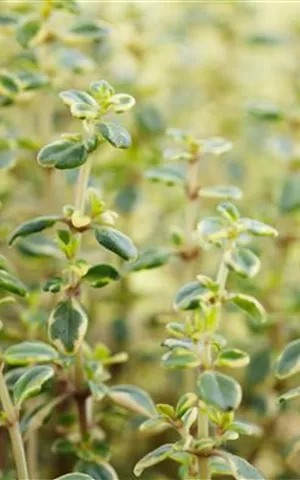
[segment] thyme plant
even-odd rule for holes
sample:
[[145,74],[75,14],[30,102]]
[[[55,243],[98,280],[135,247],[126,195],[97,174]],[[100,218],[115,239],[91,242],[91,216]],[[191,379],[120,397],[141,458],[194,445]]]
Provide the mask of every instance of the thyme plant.
[[[168,458],[181,464],[179,471],[181,478],[189,478],[207,479],[216,474],[228,474],[237,479],[246,479],[262,478],[261,474],[244,459],[221,448],[230,440],[237,440],[240,435],[251,435],[257,433],[257,427],[235,418],[235,414],[242,400],[242,388],[236,379],[218,370],[243,367],[249,363],[249,357],[247,353],[239,349],[227,347],[227,339],[222,333],[222,313],[232,306],[239,308],[258,323],[266,321],[265,309],[254,296],[228,291],[227,282],[229,273],[233,272],[245,278],[255,277],[260,268],[260,260],[248,246],[253,236],[277,236],[277,231],[272,227],[260,221],[242,217],[234,204],[226,200],[217,206],[217,216],[204,218],[197,224],[198,242],[204,248],[212,246],[218,248],[221,252],[218,271],[214,278],[201,274],[194,281],[184,284],[175,297],[174,306],[177,311],[188,312],[184,322],[172,322],[167,325],[167,330],[170,335],[162,344],[169,350],[162,359],[164,365],[168,368],[194,369],[194,390],[181,395],[175,407],[168,404],[158,404],[156,417],[148,420],[140,426],[143,431],[162,427],[175,429],[180,439],[173,443],[164,444],[142,458],[135,467],[135,473],[138,477],[144,470]],[[226,195],[227,189],[218,187],[207,191],[217,196],[222,193]]]
[[[43,291],[55,296],[55,305],[48,319],[48,343],[43,341],[25,341],[7,348],[2,355],[2,365],[21,367],[9,371],[7,375],[13,376],[13,404],[8,391],[6,381],[2,372],[0,394],[4,411],[3,418],[9,429],[19,479],[29,479],[18,420],[24,402],[29,398],[40,393],[43,387],[51,378],[53,382],[63,381],[64,389],[59,398],[48,399],[47,403],[38,406],[32,413],[27,431],[40,427],[44,419],[59,402],[69,397],[73,399],[77,408],[79,435],[73,438],[67,428],[65,436],[57,441],[54,448],[72,452],[79,460],[75,470],[93,478],[94,470],[97,477],[118,478],[108,461],[109,449],[98,439],[97,422],[93,415],[93,402],[98,402],[107,397],[117,404],[147,416],[153,414],[154,406],[149,396],[142,390],[129,385],[107,387],[104,382],[110,378],[107,369],[110,365],[127,360],[125,352],[113,356],[104,344],[88,345],[85,340],[89,319],[83,303],[83,291],[86,285],[99,289],[120,279],[122,274],[113,265],[102,263],[91,266],[83,257],[83,237],[91,233],[99,245],[128,262],[137,257],[137,249],[129,238],[114,227],[117,215],[114,211],[109,210],[94,188],[89,189],[89,179],[94,155],[105,141],[116,148],[123,149],[130,147],[131,140],[129,132],[118,123],[107,119],[109,112],[122,113],[130,109],[136,101],[128,94],[117,94],[109,83],[103,80],[91,84],[88,92],[73,90],[61,92],[60,97],[69,108],[72,115],[82,121],[84,133],[63,134],[61,139],[47,145],[38,153],[38,162],[42,167],[63,170],[79,167],[75,189],[74,205],[65,205],[61,214],[50,215],[33,218],[18,226],[11,235],[9,240],[10,246],[20,238],[56,227],[56,243],[66,258],[60,274],[49,278],[43,286]],[[26,292],[25,287],[3,267],[1,274],[1,288],[23,296]]]

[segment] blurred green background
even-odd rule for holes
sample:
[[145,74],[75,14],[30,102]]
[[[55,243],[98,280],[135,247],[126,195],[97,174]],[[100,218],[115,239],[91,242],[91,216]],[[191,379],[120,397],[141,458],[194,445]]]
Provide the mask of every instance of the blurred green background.
[[[24,304],[1,310],[1,317],[5,327],[1,334],[1,344],[6,345],[23,338],[45,338],[45,325],[52,301],[46,294],[40,294],[40,285],[64,263],[49,233],[22,240],[15,249],[7,249],[7,236],[17,224],[33,216],[60,211],[63,205],[71,203],[76,172],[45,171],[36,164],[36,155],[41,146],[59,137],[60,133],[76,131],[78,127],[58,98],[58,92],[71,88],[86,89],[90,81],[105,78],[119,90],[135,96],[137,106],[126,116],[125,123],[133,138],[132,148],[125,152],[104,147],[94,161],[91,184],[101,192],[108,206],[119,213],[117,226],[132,237],[141,250],[151,246],[172,248],[172,232],[185,229],[186,199],[182,188],[149,181],[147,174],[151,169],[170,164],[165,153],[174,146],[165,133],[167,127],[184,128],[200,138],[222,136],[233,142],[233,150],[220,158],[205,155],[201,162],[199,180],[201,186],[237,184],[245,193],[238,206],[243,214],[274,225],[281,232],[277,242],[265,241],[253,245],[262,262],[262,272],[254,281],[230,277],[230,286],[255,295],[267,309],[269,321],[263,327],[255,324],[236,311],[227,312],[223,327],[231,345],[245,349],[253,357],[250,365],[237,372],[245,393],[239,416],[255,422],[263,428],[263,437],[228,443],[228,450],[239,453],[260,468],[268,480],[300,478],[298,450],[286,455],[300,434],[299,403],[295,402],[280,410],[275,398],[285,387],[299,384],[299,378],[283,384],[274,378],[270,366],[287,341],[299,337],[300,290],[299,223],[300,198],[300,2],[213,1],[201,2],[121,2],[79,1],[81,21],[96,22],[102,32],[89,35],[74,33],[76,16],[59,9],[48,20],[46,37],[23,47],[16,37],[13,18],[36,14],[43,2],[13,2],[2,0],[0,7],[1,72],[29,72],[40,75],[38,85],[26,88],[7,106],[0,77],[0,198],[2,203],[0,232],[1,252],[10,259],[20,277],[33,291]],[[166,371],[161,364],[166,321],[181,316],[172,310],[172,301],[178,288],[197,273],[214,275],[219,256],[216,250],[202,250],[192,267],[177,255],[171,255],[167,264],[157,269],[131,273],[116,285],[85,294],[91,320],[88,336],[91,342],[104,341],[114,352],[125,350],[131,355],[127,363],[113,368],[113,382],[135,384],[147,390],[158,403],[174,403],[186,388],[183,373]],[[122,480],[133,479],[133,465],[150,449],[173,438],[170,432],[153,435],[138,433],[139,418],[108,408],[99,415],[102,427],[112,444],[112,461]],[[59,455],[52,457],[49,450],[55,428],[50,423],[42,437],[41,464],[48,479],[49,462],[59,471],[66,460]],[[164,480],[177,478],[176,465],[166,462],[144,474],[145,479]],[[198,219],[214,214],[217,200],[200,198],[197,208]],[[83,246],[87,261],[105,261],[105,255],[88,239]]]

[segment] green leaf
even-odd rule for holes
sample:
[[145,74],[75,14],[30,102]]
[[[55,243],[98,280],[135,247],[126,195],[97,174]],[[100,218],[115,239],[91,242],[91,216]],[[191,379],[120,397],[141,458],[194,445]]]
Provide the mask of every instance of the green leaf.
[[53,443],[51,447],[51,452],[55,454],[64,455],[68,455],[76,452],[76,451],[73,444],[69,439],[65,438],[57,438]]
[[95,237],[98,243],[108,250],[111,251],[120,257],[127,261],[136,259],[138,253],[136,248],[130,238],[124,234],[117,230],[110,227],[96,227],[95,230]]
[[267,319],[266,313],[263,307],[254,297],[243,294],[233,293],[228,296],[228,300],[232,302],[250,316],[254,320],[261,323],[265,322]]
[[64,10],[74,14],[78,14],[80,11],[79,5],[78,4],[76,0],[52,0],[52,4],[55,9],[60,10]]
[[18,368],[9,369],[11,370],[7,371],[4,378],[7,386],[9,390],[12,390],[14,386],[20,377],[26,372],[27,368],[28,367],[16,367]]
[[235,455],[230,454],[226,452],[226,459],[232,475],[236,480],[264,480],[264,478],[258,470],[242,458]]
[[132,271],[136,271],[145,270],[156,268],[162,266],[167,263],[171,255],[171,251],[169,249],[157,247],[151,247],[139,253],[138,258],[128,266],[128,270]]
[[20,280],[10,273],[6,271],[1,269],[0,272],[0,290],[4,290],[9,292],[14,293],[23,297],[25,296],[27,292],[27,288],[26,287]]
[[100,401],[105,397],[106,397],[109,391],[109,388],[104,384],[96,384],[95,382],[89,381],[88,383],[90,391],[95,401]]
[[50,340],[58,349],[62,353],[66,355],[75,355],[84,340],[88,324],[88,318],[84,310],[76,299],[71,300],[62,301],[61,300],[52,312],[49,319],[48,332]]
[[212,475],[230,475],[231,477],[231,471],[227,463],[224,458],[213,456],[212,455],[209,459],[210,471]]
[[7,96],[12,98],[20,92],[20,89],[19,80],[17,76],[9,73],[3,72],[1,73],[0,74],[0,89],[1,95],[7,95]]
[[111,387],[108,393],[109,398],[115,403],[125,408],[134,412],[145,416],[150,417],[156,416],[156,409],[154,404],[150,396],[143,390],[137,387],[129,385],[120,385],[113,387]]
[[166,368],[176,369],[187,368],[194,368],[200,365],[201,361],[198,355],[194,352],[188,351],[181,349],[177,349],[169,352],[163,355],[162,359],[163,363]]
[[149,135],[153,135],[163,133],[165,129],[165,120],[160,109],[155,105],[151,104],[141,104],[139,101],[138,109],[136,113],[136,120],[140,129],[145,133]]
[[248,105],[247,109],[249,114],[250,114],[254,117],[259,120],[268,121],[280,121],[283,117],[283,113],[280,108],[276,105],[270,102],[266,101],[257,101]]
[[167,422],[163,416],[157,416],[159,417],[149,419],[140,424],[139,429],[142,432],[153,431],[153,432],[157,431],[158,432],[165,429],[170,427],[170,424],[168,423]]
[[300,396],[300,387],[296,387],[292,389],[283,394],[278,398],[278,402],[281,403],[292,399],[297,398]]
[[114,469],[108,462],[104,461],[96,463],[81,460],[76,464],[76,469],[83,473],[88,475],[94,480],[119,480],[118,476]]
[[31,257],[49,257],[61,259],[62,257],[62,253],[59,249],[55,241],[42,234],[39,233],[31,235],[18,241],[17,247],[22,254]]
[[101,40],[106,37],[109,33],[110,29],[106,25],[95,22],[89,21],[80,21],[71,27],[69,31],[72,35],[84,40],[92,41],[97,40]]
[[250,250],[245,248],[240,248],[238,247],[233,250],[227,251],[224,256],[224,260],[227,267],[241,276],[245,278],[251,278],[255,276],[258,272],[260,268],[260,261],[258,257]]
[[39,32],[41,28],[41,22],[38,18],[28,17],[30,18],[25,18],[18,27],[16,31],[16,38],[23,48],[27,48],[30,44],[31,41],[36,37]]
[[201,303],[209,301],[214,295],[212,291],[199,283],[199,281],[194,281],[185,285],[180,289],[176,295],[174,302],[174,308],[177,310],[191,310],[195,309],[199,307]]
[[23,365],[35,363],[44,363],[56,361],[58,357],[58,354],[54,348],[47,344],[42,342],[33,342],[25,341],[7,348],[4,352],[3,357],[5,362],[11,365]]
[[47,86],[49,83],[49,78],[45,75],[41,73],[27,71],[23,71],[18,74],[18,75],[20,86],[24,91],[29,91],[38,89]]
[[225,411],[230,411],[238,408],[242,399],[242,390],[238,382],[229,376],[221,374],[217,372],[205,372],[199,375],[197,382],[197,392],[204,402],[210,405]]
[[89,475],[75,472],[76,473],[70,473],[56,478],[53,480],[97,480],[95,479]]
[[107,81],[102,79],[103,80],[91,82],[89,86],[89,90],[93,96],[100,104],[105,103],[107,103],[114,94],[115,92],[114,88]]
[[[9,139],[0,138],[0,168],[6,169],[15,165],[16,159],[16,153],[17,155],[15,143]],[[1,89],[1,84],[0,87]]]
[[246,232],[251,234],[255,236],[264,236],[277,237],[278,235],[278,231],[274,228],[271,226],[257,220],[255,220],[247,218],[241,218],[239,221],[239,226]]
[[115,268],[110,265],[106,264],[100,264],[94,266],[90,268],[86,274],[82,278],[87,281],[95,288],[101,288],[111,283],[120,279],[119,272]]
[[218,355],[215,361],[216,365],[234,368],[238,368],[243,367],[249,364],[250,360],[250,358],[248,354],[238,349],[225,349],[227,350],[222,350]]
[[178,184],[183,185],[185,181],[185,172],[184,168],[180,165],[168,165],[160,167],[154,168],[146,172],[145,177],[153,182],[163,183],[168,186],[173,186]]
[[165,418],[169,418],[174,419],[175,417],[175,410],[173,406],[168,404],[162,404],[160,403],[156,405],[157,412]]
[[294,172],[284,179],[281,195],[279,201],[279,208],[281,213],[286,214],[294,212],[300,210],[300,172]]
[[29,398],[36,395],[41,391],[42,387],[49,379],[53,377],[54,373],[54,369],[49,366],[35,366],[27,369],[14,385],[13,392],[14,402],[19,409],[23,402]]
[[5,13],[0,15],[0,26],[3,27],[7,26],[16,25],[18,22],[18,18],[17,16],[13,14],[9,14]]
[[220,137],[213,137],[203,141],[203,146],[202,148],[204,153],[210,153],[219,156],[224,154],[228,152],[232,149],[232,142],[224,138]]
[[230,202],[223,202],[217,206],[217,210],[224,219],[230,222],[235,222],[240,218],[240,214],[238,210],[235,206],[235,205]]
[[231,423],[229,427],[232,431],[236,432],[241,435],[256,436],[261,436],[263,432],[263,430],[255,424],[242,421],[238,420],[236,420]]
[[212,187],[201,187],[199,191],[199,196],[205,198],[225,199],[230,200],[237,200],[242,198],[242,192],[238,187],[232,186],[216,186]]
[[[189,409],[188,409],[181,418],[182,421],[184,425],[185,431],[189,432],[192,426],[196,421],[198,417],[198,409],[197,407],[193,407]],[[213,444],[213,439],[212,442]]]
[[109,103],[114,106],[114,111],[117,113],[123,113],[131,109],[136,103],[135,99],[130,95],[122,93],[118,94],[116,94],[111,97]]
[[14,230],[9,239],[9,245],[12,245],[15,240],[19,237],[25,237],[32,234],[43,231],[45,229],[53,227],[55,223],[59,221],[61,217],[57,215],[53,215],[49,216],[45,216],[37,217],[28,221],[23,223]]
[[282,379],[287,378],[299,372],[300,370],[300,340],[295,340],[287,345],[283,351],[278,358],[275,365],[275,374],[278,378]]
[[66,105],[70,107],[71,114],[75,117],[81,119],[94,119],[98,116],[100,112],[100,108],[98,104],[95,99],[84,91],[74,90],[68,90],[60,93],[59,95],[62,100]]
[[144,470],[157,464],[163,461],[169,457],[169,456],[173,451],[173,444],[166,444],[161,446],[149,453],[140,460],[136,465],[134,469],[134,474],[138,477],[142,474]]
[[176,414],[177,418],[179,418],[186,413],[186,411],[190,408],[194,406],[197,401],[197,396],[193,393],[185,393],[178,401],[176,407]]
[[197,226],[197,230],[199,234],[201,240],[210,243],[217,243],[221,240],[228,237],[228,230],[224,226],[222,220],[218,217],[207,217],[199,222]]
[[83,143],[66,139],[62,139],[64,140],[59,140],[47,145],[41,149],[38,155],[37,159],[39,164],[44,167],[54,167],[58,169],[69,169],[76,168],[82,165],[86,161],[87,157],[87,152]]
[[106,122],[104,123],[99,123],[95,124],[96,133],[102,137],[110,143],[113,147],[121,149],[128,149],[131,145],[131,137],[129,132],[123,127],[116,123],[110,122]]
[[64,285],[64,279],[60,277],[53,277],[49,279],[48,279],[43,286],[43,291],[48,292],[54,293],[58,293],[62,288]]
[[250,363],[247,369],[246,376],[246,380],[248,388],[253,389],[257,385],[261,384],[263,382],[267,381],[267,378],[271,372],[271,351],[269,347],[261,349],[253,353],[251,357]]

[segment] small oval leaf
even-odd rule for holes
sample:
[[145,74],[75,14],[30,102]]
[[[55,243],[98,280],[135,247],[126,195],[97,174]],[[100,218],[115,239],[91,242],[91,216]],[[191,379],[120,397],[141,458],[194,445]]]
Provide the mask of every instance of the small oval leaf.
[[199,191],[199,195],[200,197],[209,198],[222,199],[233,200],[237,200],[242,198],[242,192],[238,187],[232,186],[215,186],[213,187],[202,187]]
[[25,365],[35,363],[44,363],[56,361],[58,357],[58,352],[51,346],[43,342],[32,342],[26,341],[7,348],[4,352],[3,357],[6,363],[13,365]]
[[155,268],[162,266],[167,263],[171,255],[171,253],[169,249],[158,247],[151,247],[138,254],[140,255],[138,257],[134,262],[130,264],[128,268],[130,271],[134,271],[147,270]]
[[12,245],[15,240],[19,237],[25,237],[32,234],[42,231],[46,229],[54,226],[56,222],[60,220],[60,217],[57,215],[53,215],[49,216],[45,216],[37,217],[28,221],[23,223],[14,230],[9,239],[9,245]]
[[35,366],[27,369],[18,380],[14,386],[13,391],[13,395],[15,404],[19,408],[25,400],[40,393],[42,387],[49,379],[53,377],[54,373],[54,369],[49,366]]
[[275,365],[275,374],[278,378],[282,379],[287,378],[299,372],[300,370],[300,340],[295,340],[287,345],[283,351],[278,358]]
[[70,473],[56,478],[53,480],[97,480],[95,479],[89,475],[75,472],[76,473]]
[[[76,469],[85,474],[89,476],[94,480],[119,480],[118,476],[113,467],[106,461],[92,462],[80,460],[76,465]],[[82,479],[77,479],[80,480]]]
[[111,400],[115,403],[134,412],[148,417],[152,417],[157,414],[155,406],[151,398],[148,393],[141,389],[137,387],[129,385],[119,385],[114,387],[110,388],[108,395]]
[[281,403],[292,399],[297,398],[300,396],[300,387],[296,387],[292,389],[283,394],[278,398],[278,402]]
[[264,478],[258,470],[242,458],[232,454],[226,453],[226,460],[231,471],[232,476],[237,480],[264,480]]
[[41,149],[38,155],[37,159],[39,164],[44,167],[54,167],[58,169],[69,169],[76,168],[80,166],[86,161],[87,157],[87,152],[83,143],[64,139],[63,140],[59,140],[47,145]]
[[20,280],[10,273],[4,270],[0,270],[0,290],[4,290],[21,296],[23,297],[25,296],[27,292],[27,288],[26,287]]
[[245,248],[236,248],[225,253],[224,259],[226,266],[241,276],[245,278],[251,278],[255,276],[258,272],[260,268],[260,261],[258,257],[250,250]]
[[215,361],[215,365],[222,366],[234,368],[238,368],[243,367],[249,364],[250,360],[250,358],[248,354],[238,349],[225,349],[227,350],[222,350],[218,355]]
[[123,127],[115,123],[111,122],[107,122],[103,123],[99,123],[95,125],[97,133],[110,143],[114,147],[120,149],[128,149],[131,145],[131,136],[129,132]]
[[86,274],[82,278],[87,281],[95,288],[101,288],[111,283],[120,279],[119,272],[115,268],[110,265],[106,264],[100,264],[94,266],[90,268]]
[[228,300],[232,302],[250,316],[252,319],[261,323],[265,322],[267,318],[266,313],[262,305],[253,297],[248,295],[242,294],[233,293],[228,296]]
[[208,288],[207,288],[198,281],[193,281],[183,286],[177,293],[174,302],[174,308],[177,310],[192,310],[198,308],[202,302],[206,302],[210,300],[214,295],[212,291]]
[[134,260],[137,256],[138,253],[136,248],[130,238],[116,229],[109,227],[96,227],[95,230],[95,237],[98,243],[108,250],[112,251],[114,253],[125,260]]
[[202,400],[209,405],[211,405],[224,411],[230,411],[236,409],[240,405],[242,398],[242,390],[238,382],[229,376],[221,374],[217,372],[205,372],[199,375],[197,382],[197,391]]
[[161,446],[149,453],[140,460],[136,465],[134,469],[134,474],[138,477],[142,474],[144,470],[157,464],[163,461],[169,457],[169,456],[173,451],[173,444],[166,444]]
[[48,330],[49,337],[51,341],[58,349],[62,353],[66,355],[74,355],[80,347],[83,341],[88,325],[88,318],[85,312],[77,300],[73,299],[72,300],[62,301],[58,303],[58,304],[52,312],[49,319]]

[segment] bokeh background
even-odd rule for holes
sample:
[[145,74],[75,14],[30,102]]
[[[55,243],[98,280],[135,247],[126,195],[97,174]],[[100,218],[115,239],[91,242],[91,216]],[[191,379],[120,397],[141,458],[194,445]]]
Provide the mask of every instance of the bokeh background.
[[[24,304],[3,309],[1,315],[5,327],[1,334],[1,344],[6,345],[23,338],[44,338],[45,325],[53,300],[46,294],[40,294],[40,284],[61,269],[63,261],[50,233],[22,240],[15,249],[7,249],[7,236],[16,225],[33,216],[60,211],[63,205],[71,203],[76,171],[48,173],[36,164],[36,155],[41,146],[59,137],[60,133],[76,131],[79,127],[57,96],[59,91],[71,88],[86,89],[91,81],[105,78],[121,92],[127,92],[135,97],[137,104],[124,121],[133,138],[132,148],[125,152],[104,147],[94,160],[91,184],[100,191],[108,206],[119,213],[117,227],[131,236],[141,250],[154,246],[172,250],[174,232],[184,232],[186,219],[186,196],[180,187],[149,181],[149,170],[170,164],[165,152],[174,146],[165,133],[167,127],[184,128],[200,138],[221,136],[233,142],[233,150],[220,158],[207,155],[202,158],[199,175],[200,186],[238,185],[244,194],[238,205],[242,213],[275,226],[281,232],[277,241],[265,240],[252,246],[262,261],[261,274],[253,280],[240,280],[232,275],[229,287],[257,296],[268,312],[268,323],[261,327],[236,311],[227,311],[223,327],[230,344],[251,353],[251,364],[238,371],[237,377],[243,385],[244,395],[239,417],[256,422],[262,429],[262,437],[228,442],[228,449],[245,457],[259,468],[268,480],[300,478],[300,466],[297,446],[300,434],[300,415],[297,401],[280,410],[275,400],[285,387],[299,384],[299,377],[283,384],[275,379],[271,367],[274,359],[287,342],[299,336],[300,292],[299,222],[300,198],[300,2],[213,1],[201,2],[150,2],[80,1],[80,19],[99,23],[108,33],[87,38],[71,32],[77,18],[68,12],[58,11],[50,17],[47,40],[25,48],[16,41],[13,25],[7,18],[35,13],[43,2],[1,0],[0,11],[1,72],[31,71],[42,75],[38,88],[31,88],[9,105],[0,106],[0,198],[2,203],[0,233],[1,253],[8,257],[32,292]],[[170,255],[167,264],[152,270],[130,273],[118,284],[85,294],[91,320],[88,336],[91,342],[104,341],[114,352],[126,350],[130,361],[112,368],[113,382],[135,384],[147,390],[157,402],[174,404],[186,387],[183,373],[166,371],[161,364],[166,322],[181,315],[173,311],[172,302],[178,288],[197,273],[214,275],[219,259],[218,250],[202,250],[192,266],[177,255]],[[138,432],[139,418],[108,407],[99,414],[99,424],[112,443],[112,461],[122,480],[133,479],[133,465],[149,450],[174,438],[169,431],[155,436]],[[50,422],[42,437],[41,461],[46,479],[50,469],[57,472],[71,459],[50,453],[55,426]],[[144,479],[165,480],[177,478],[177,468],[169,461],[144,473]],[[217,200],[200,199],[197,208],[198,219],[214,214]],[[107,259],[88,238],[84,245],[85,259],[97,262]],[[185,164],[177,167],[184,172]]]

